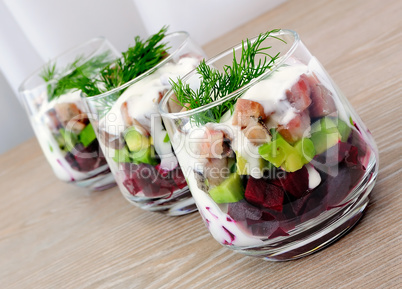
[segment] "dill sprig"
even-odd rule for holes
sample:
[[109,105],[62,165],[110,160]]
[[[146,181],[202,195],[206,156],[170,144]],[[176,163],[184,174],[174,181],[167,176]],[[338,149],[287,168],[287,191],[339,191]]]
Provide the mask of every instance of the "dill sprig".
[[78,56],[75,60],[62,70],[57,70],[57,63],[50,63],[44,68],[40,74],[40,76],[45,82],[49,82],[47,88],[49,101],[50,101],[68,92],[79,90],[81,86],[88,82],[96,73],[100,69],[104,67],[110,63],[111,59],[110,51],[106,51],[106,52],[86,60],[84,56]]
[[[88,82],[82,83],[81,89],[86,96],[94,96],[109,91],[122,85],[151,69],[155,66],[167,56],[167,44],[161,42],[166,34],[167,28],[165,25],[161,30],[144,41],[139,36],[135,37],[135,44],[122,53],[122,57],[102,69],[99,74],[99,77]],[[122,90],[120,94],[124,91]]]
[[[216,101],[239,89],[249,83],[254,79],[260,76],[273,67],[274,63],[279,58],[279,53],[273,56],[266,52],[272,46],[261,47],[261,44],[269,37],[285,42],[284,40],[271,34],[281,31],[278,28],[259,35],[253,43],[248,39],[242,42],[241,56],[239,60],[236,59],[235,50],[233,50],[233,58],[232,65],[225,65],[222,72],[206,64],[204,59],[196,69],[198,75],[200,75],[200,85],[198,89],[194,90],[180,78],[176,82],[171,79],[172,89],[175,94],[180,105],[189,109],[195,109]],[[241,94],[235,97],[227,100],[220,105],[199,113],[193,116],[193,121],[197,124],[204,124],[208,122],[219,122],[223,115],[229,110],[233,112],[235,103]]]

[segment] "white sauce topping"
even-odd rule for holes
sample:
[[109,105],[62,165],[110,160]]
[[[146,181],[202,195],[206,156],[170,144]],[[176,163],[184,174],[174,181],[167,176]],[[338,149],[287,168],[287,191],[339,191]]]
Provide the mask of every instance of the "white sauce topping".
[[241,98],[242,98],[258,102],[264,107],[265,114],[270,116],[270,120],[272,123],[271,127],[275,127],[278,124],[285,125],[294,118],[296,111],[286,99],[286,90],[290,89],[299,79],[301,74],[308,72],[308,67],[302,64],[293,64],[295,65],[282,67],[277,70],[266,79],[261,81],[249,89]]
[[308,171],[309,183],[309,189],[313,189],[317,187],[321,182],[321,178],[320,175],[314,167],[310,164],[306,164],[306,167]]

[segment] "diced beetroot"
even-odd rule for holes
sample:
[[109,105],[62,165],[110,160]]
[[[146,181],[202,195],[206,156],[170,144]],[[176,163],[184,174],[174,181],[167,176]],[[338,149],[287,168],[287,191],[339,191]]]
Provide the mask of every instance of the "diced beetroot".
[[[298,216],[302,214],[306,204],[309,199],[311,198],[309,194],[295,200],[287,205],[286,207],[289,206],[292,210],[292,212],[296,215],[294,216]],[[285,210],[285,207],[284,208]]]
[[123,167],[126,175],[126,179],[123,183],[131,194],[135,195],[142,191],[146,195],[151,194],[153,189],[152,183],[151,179],[154,178],[155,174],[153,174],[152,166],[146,164],[140,163],[142,164],[125,163]]
[[305,132],[309,129],[310,125],[310,117],[307,110],[306,110],[302,112],[295,115],[295,116],[287,125],[283,126],[282,125],[278,126],[278,130],[279,132],[285,140],[291,143],[292,143],[302,138]]
[[245,221],[246,219],[253,220],[260,220],[262,216],[262,211],[259,209],[251,205],[244,200],[242,200],[238,202],[229,203],[228,208],[228,215],[230,215],[234,221]]
[[304,111],[311,103],[311,100],[310,95],[311,91],[308,78],[304,73],[300,78],[298,82],[292,86],[290,90],[286,91],[286,96],[291,105],[300,112]]
[[218,158],[223,154],[224,150],[224,133],[221,131],[214,130],[210,129],[206,129],[204,136],[204,141],[200,143],[199,149],[200,153],[200,157],[207,158]]
[[279,225],[278,221],[274,220],[272,221],[270,221],[255,223],[249,226],[251,229],[253,235],[260,236],[268,237],[269,236],[272,234],[278,229]]
[[333,166],[341,162],[345,157],[349,155],[349,152],[352,146],[349,143],[339,142],[337,144],[331,147],[322,153],[314,157],[314,160],[320,164],[322,164],[326,166]]
[[[332,167],[344,161],[347,166],[351,167],[355,166],[359,164],[359,152],[357,147],[348,143],[339,142],[338,144],[330,148],[326,151],[321,154],[315,156],[314,159],[317,163],[324,165],[328,167]],[[326,172],[329,174],[334,175],[333,169],[331,172]],[[315,165],[319,168],[321,167],[318,164]],[[337,167],[334,167],[336,174]]]
[[281,236],[289,236],[289,235],[286,231],[285,232],[283,228],[279,227],[269,236],[269,239],[271,239]]
[[124,163],[123,167],[126,177],[125,181],[123,183],[129,191],[130,193],[134,195],[141,191],[147,197],[164,197],[168,195],[174,191],[176,186],[174,182],[169,179],[165,179],[156,171],[155,167],[148,164],[140,163],[142,164]]
[[310,115],[312,118],[316,118],[325,116],[330,114],[336,111],[336,106],[332,94],[325,86],[321,84],[315,76],[309,76],[308,78],[310,85],[311,92],[310,96],[312,102],[309,107]]
[[357,147],[358,151],[358,155],[360,159],[361,158],[365,156],[367,152],[367,144],[364,140],[359,132],[355,130],[352,130],[348,140],[352,145]]
[[350,151],[349,149],[348,153],[345,158],[345,162],[347,165],[348,166],[356,166],[358,163],[358,151],[357,147],[353,146],[351,146]]
[[264,210],[262,211],[261,220],[268,221],[274,220],[278,218],[276,218],[277,213],[275,212],[270,213]]
[[366,172],[366,168],[360,164],[350,168],[351,184],[351,189],[353,189],[361,181],[363,177]]
[[[287,232],[290,230],[294,229],[296,225],[300,223],[299,217],[297,217],[293,215],[293,217],[289,217],[284,214],[280,215],[277,215],[276,219],[277,219],[279,223],[279,227],[284,231]],[[284,211],[285,209],[286,205],[285,207],[284,205]]]
[[126,178],[123,182],[123,185],[126,187],[130,194],[134,195],[134,197],[137,193],[141,192],[141,188],[137,185],[137,182],[135,180]]
[[251,176],[248,181],[245,193],[245,197],[247,201],[258,206],[262,206],[276,211],[282,211],[283,201],[284,197],[284,193],[283,189],[274,185],[270,183],[265,179],[261,178],[262,179],[256,179]]
[[[106,164],[106,160],[103,155],[99,147],[98,142],[92,142],[88,147],[84,147],[82,143],[78,143],[71,152],[67,153],[66,157],[65,157],[68,162],[72,158],[74,158],[76,163],[78,166],[77,170],[84,172],[88,172],[100,167]],[[75,163],[73,167],[75,169]]]
[[73,154],[69,152],[67,152],[66,156],[65,154],[65,159],[72,169],[79,171],[80,171],[80,168]]
[[255,118],[256,119],[260,118],[265,119],[266,117],[264,110],[264,107],[259,103],[251,100],[243,99],[241,99],[241,98],[237,100],[233,116],[232,124],[244,127],[248,126],[249,123],[251,118]]
[[174,182],[180,190],[187,186],[187,183],[184,175],[183,174],[182,170],[179,167],[171,172],[171,176]]
[[309,186],[309,176],[307,168],[304,166],[299,170],[294,172],[288,173],[282,177],[278,178],[276,182],[280,181],[279,182],[284,190],[288,192],[297,198],[299,198],[308,193]]
[[169,190],[171,192],[175,191],[177,186],[171,178],[164,177],[158,174],[156,178],[152,181],[152,184],[157,186],[160,188],[165,188]]
[[170,172],[164,169],[162,169],[160,164],[159,164],[155,166],[155,168],[158,172],[160,174],[163,176],[167,176],[169,173]]
[[352,167],[343,162],[339,165],[338,169],[338,173],[334,176],[328,176],[327,183],[327,188],[328,208],[339,206],[349,193],[361,180],[365,172],[365,168],[359,164]]
[[328,203],[327,198],[328,200],[327,191],[328,193],[327,186],[327,181],[323,181],[318,187],[314,189],[311,193],[304,201],[305,203],[303,207],[302,211],[299,212],[300,218],[300,222],[304,222],[319,215],[327,209]]

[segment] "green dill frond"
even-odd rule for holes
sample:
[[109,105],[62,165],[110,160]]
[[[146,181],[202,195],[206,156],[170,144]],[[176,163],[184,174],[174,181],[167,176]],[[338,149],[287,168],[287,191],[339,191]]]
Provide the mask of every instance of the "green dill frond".
[[[135,37],[135,43],[124,52],[122,52],[122,57],[109,64],[101,69],[97,77],[90,79],[81,79],[82,81],[78,86],[86,97],[99,95],[121,86],[151,69],[168,56],[167,50],[169,49],[166,43],[161,42],[166,37],[167,28],[165,25],[160,31],[145,40],[141,40],[139,36]],[[103,106],[100,112],[103,115],[107,113],[118,98],[124,91],[124,89],[114,93],[106,99],[102,100],[98,100],[99,104],[99,108]]]
[[[127,49],[128,50],[122,53],[122,57],[114,62],[103,68],[100,72],[99,78],[94,80],[93,84],[100,87],[101,92],[106,92],[122,85],[128,82],[156,66],[161,61],[167,56],[167,50],[168,48],[166,43],[161,43],[165,36],[167,31],[167,27],[163,27],[158,33],[150,36],[147,40],[143,41],[137,36],[135,39],[135,44]],[[96,95],[97,91],[95,89],[92,91],[87,91],[86,96],[92,96]]]
[[[279,53],[273,56],[266,52],[272,47],[261,47],[261,44],[269,37],[285,42],[285,41],[271,34],[281,31],[278,28],[259,35],[253,43],[248,39],[242,42],[241,55],[239,60],[236,59],[235,51],[233,51],[233,58],[232,65],[225,65],[222,72],[207,65],[204,59],[196,69],[198,75],[200,75],[200,85],[198,89],[194,91],[190,86],[179,79],[175,82],[171,79],[172,89],[178,100],[179,104],[190,109],[201,107],[214,102],[222,98],[246,85],[272,68],[275,62],[279,57]],[[219,122],[222,116],[228,111],[233,112],[235,104],[240,95],[236,97],[228,100],[223,103],[208,110],[197,114],[192,117],[196,124],[204,124],[208,122]],[[257,56],[264,56],[257,60]]]
[[50,101],[68,92],[80,90],[82,86],[90,85],[91,79],[96,73],[100,69],[104,67],[110,63],[110,52],[108,51],[84,61],[84,56],[79,56],[63,70],[57,70],[56,63],[52,64],[51,63],[46,67],[45,67],[40,75],[45,82],[49,82],[48,87],[48,99]]

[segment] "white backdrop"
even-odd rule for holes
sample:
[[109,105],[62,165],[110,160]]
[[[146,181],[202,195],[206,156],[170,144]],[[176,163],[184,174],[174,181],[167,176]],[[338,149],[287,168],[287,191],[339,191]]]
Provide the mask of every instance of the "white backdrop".
[[117,49],[121,51],[126,49],[132,43],[135,36],[145,37],[156,32],[164,25],[169,25],[169,31],[186,30],[201,46],[287,0],[140,0],[34,0],[0,0],[0,136],[0,154],[34,135],[28,123],[27,119],[15,98],[18,87],[22,81],[41,65],[66,50],[93,37],[102,36],[108,38]]

